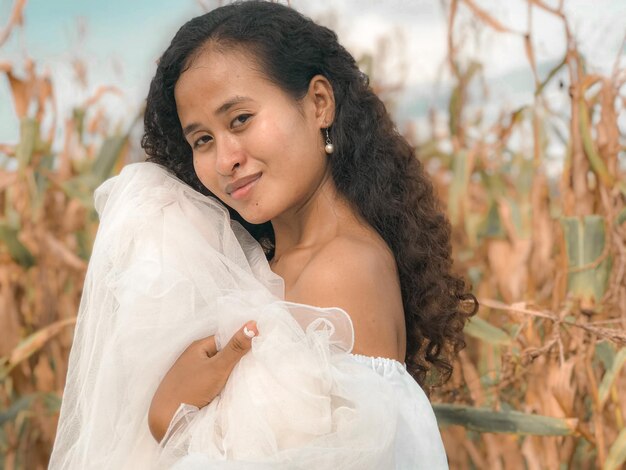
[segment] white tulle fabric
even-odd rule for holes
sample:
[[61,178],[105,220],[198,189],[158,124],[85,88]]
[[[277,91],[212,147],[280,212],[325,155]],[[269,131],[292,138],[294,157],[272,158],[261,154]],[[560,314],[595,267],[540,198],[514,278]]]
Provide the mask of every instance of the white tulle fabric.
[[[334,469],[447,469],[446,458],[432,407],[421,389],[397,361],[349,354],[353,344],[353,328],[347,312],[337,308],[324,309],[283,301],[283,280],[271,271],[260,246],[228,213],[221,203],[196,192],[156,164],[142,163],[128,166],[96,191],[95,202],[101,221],[88,270],[71,355],[55,445],[50,462],[50,469]],[[180,406],[161,445],[155,442],[149,431],[147,417],[150,401],[163,375],[183,350],[194,340],[213,334],[222,346],[245,321],[256,319],[259,331],[250,350],[234,369],[222,393],[202,410],[185,404]]]

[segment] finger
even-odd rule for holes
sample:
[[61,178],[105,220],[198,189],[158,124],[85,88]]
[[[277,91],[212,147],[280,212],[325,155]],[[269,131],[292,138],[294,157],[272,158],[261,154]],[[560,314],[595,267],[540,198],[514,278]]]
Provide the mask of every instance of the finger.
[[217,352],[217,347],[214,334],[213,336],[206,337],[199,340],[201,349],[202,349],[203,353],[210,357],[214,357]]
[[225,347],[216,354],[216,358],[224,363],[224,366],[229,369],[233,367],[251,348],[252,340],[258,333],[257,327],[255,321],[250,321],[237,331]]

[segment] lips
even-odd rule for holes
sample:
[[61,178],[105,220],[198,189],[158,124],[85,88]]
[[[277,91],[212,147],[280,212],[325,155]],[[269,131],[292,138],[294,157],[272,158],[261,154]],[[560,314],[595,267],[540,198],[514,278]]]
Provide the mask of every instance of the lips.
[[254,174],[240,178],[229,184],[225,188],[225,192],[230,195],[237,190],[245,186],[259,178],[261,176],[261,172],[259,172]]

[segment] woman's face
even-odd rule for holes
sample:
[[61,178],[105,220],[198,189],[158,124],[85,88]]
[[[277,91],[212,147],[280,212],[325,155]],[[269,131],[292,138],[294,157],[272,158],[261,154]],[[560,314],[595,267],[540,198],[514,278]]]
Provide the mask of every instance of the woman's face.
[[[312,85],[304,99],[298,103],[264,76],[253,61],[240,51],[221,52],[208,47],[180,77],[175,86],[175,96],[178,114],[186,140],[192,148],[194,168],[200,180],[210,191],[251,223],[262,223],[299,208],[312,198],[325,179],[327,162],[320,130],[331,122],[333,109],[328,113],[328,102],[324,103],[324,89]],[[330,104],[334,106],[330,89]]]

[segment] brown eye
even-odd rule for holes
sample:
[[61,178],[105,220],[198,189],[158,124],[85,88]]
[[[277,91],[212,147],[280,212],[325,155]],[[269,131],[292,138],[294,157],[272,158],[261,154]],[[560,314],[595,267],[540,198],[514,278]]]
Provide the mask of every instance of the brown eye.
[[250,114],[242,114],[238,116],[231,122],[231,127],[239,127],[247,122],[252,115]]
[[196,149],[203,145],[212,141],[212,137],[209,135],[204,135],[199,138],[193,142],[193,149]]

